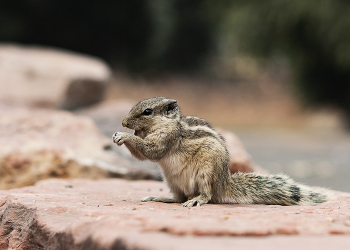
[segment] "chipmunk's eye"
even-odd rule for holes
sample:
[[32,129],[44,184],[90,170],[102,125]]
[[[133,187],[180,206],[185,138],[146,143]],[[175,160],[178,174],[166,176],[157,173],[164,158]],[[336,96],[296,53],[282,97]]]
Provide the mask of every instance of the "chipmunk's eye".
[[151,109],[148,109],[144,110],[144,112],[142,114],[147,116],[152,114],[153,110]]

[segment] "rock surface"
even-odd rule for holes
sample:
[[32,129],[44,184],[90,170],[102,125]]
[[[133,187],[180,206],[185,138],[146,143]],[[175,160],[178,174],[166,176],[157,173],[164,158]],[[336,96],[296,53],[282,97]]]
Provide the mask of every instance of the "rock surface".
[[219,129],[220,134],[225,138],[226,145],[230,156],[230,167],[231,173],[242,172],[266,172],[265,170],[255,165],[254,164],[252,160],[250,155],[247,152],[241,141],[234,133],[227,131]]
[[[112,176],[133,179],[160,179],[160,173],[158,164],[148,161],[137,161],[124,146],[119,147],[112,143],[111,136],[115,131],[126,131],[120,125],[123,118],[130,109],[130,105],[126,102],[111,103],[86,112],[81,111],[76,115],[63,111],[21,106],[13,106],[0,103],[0,189],[14,188],[33,184],[39,180],[52,177],[99,178]],[[253,164],[239,139],[233,133],[221,131],[227,140],[228,149],[231,155],[231,172],[247,172],[259,170]],[[91,118],[81,116],[89,114],[109,137],[101,134]]]
[[111,138],[113,134],[118,131],[126,131],[127,129],[122,126],[122,121],[129,112],[133,106],[136,102],[132,100],[108,100],[86,108],[80,109],[73,111],[75,114],[87,116],[93,119],[97,126],[103,134]]
[[111,72],[106,63],[99,59],[71,52],[61,50],[30,46],[29,47],[6,44],[1,44],[0,49],[0,100],[8,102],[35,105],[41,105],[53,107],[62,107],[68,109],[72,109],[93,104],[102,100],[106,89],[106,85],[110,78]]
[[141,203],[140,198],[149,195],[169,195],[168,190],[163,183],[152,181],[130,181],[117,179],[95,180],[71,179],[73,180],[52,179],[41,181],[34,186],[4,191],[0,191],[0,249],[203,249],[296,249],[350,249],[350,194],[334,192],[336,199],[316,206],[296,206],[217,204],[206,204],[199,207],[185,208],[178,204],[168,204],[152,202]]
[[151,170],[143,170],[134,166],[136,160],[132,161],[125,149],[118,148],[114,151],[111,150],[112,141],[101,134],[91,118],[76,116],[64,111],[5,105],[0,103],[0,189],[4,189],[30,185],[41,179],[52,177],[73,177],[98,178],[112,176],[118,176],[128,178],[156,178],[157,172],[152,176]]

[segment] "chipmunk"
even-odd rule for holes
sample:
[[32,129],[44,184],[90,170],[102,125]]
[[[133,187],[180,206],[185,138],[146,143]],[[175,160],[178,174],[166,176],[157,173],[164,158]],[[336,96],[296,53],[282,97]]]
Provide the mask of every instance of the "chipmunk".
[[263,204],[292,205],[312,205],[329,200],[326,191],[317,191],[307,186],[298,183],[287,176],[282,174],[273,175],[256,173],[239,173],[231,174],[229,167],[229,156],[224,139],[206,120],[193,116],[183,116],[176,100],[169,99],[162,97],[154,97],[140,102],[133,107],[121,124],[125,127],[135,130],[134,134],[123,132],[116,132],[113,136],[113,142],[120,146],[124,144],[130,151],[133,156],[140,160],[151,160],[160,164],[164,178],[174,197],[167,197],[147,196],[140,201],[153,201],[171,203],[183,203],[184,207],[198,206],[208,203],[220,203],[233,201],[244,204],[258,203]]

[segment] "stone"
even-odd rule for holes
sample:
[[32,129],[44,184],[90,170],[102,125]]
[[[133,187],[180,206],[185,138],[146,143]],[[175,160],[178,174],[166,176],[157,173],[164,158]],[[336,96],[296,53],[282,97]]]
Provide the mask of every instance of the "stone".
[[[118,100],[107,100],[89,107],[84,108],[72,111],[76,114],[89,117],[94,120],[95,123],[102,133],[108,137],[112,137],[113,134],[118,131],[127,131],[128,129],[122,126],[122,121],[129,112],[136,102],[132,100],[124,99]],[[128,131],[131,132],[131,130]]]
[[231,132],[220,129],[217,129],[224,138],[226,143],[227,149],[229,153],[230,157],[230,169],[231,173],[242,172],[260,172],[265,173],[266,171],[253,163],[251,156],[249,155],[240,139],[239,140],[238,136]]
[[156,178],[157,173],[152,174],[150,169],[142,170],[133,164],[137,160],[130,160],[126,149],[120,148],[112,149],[112,140],[101,134],[91,118],[74,115],[68,112],[30,107],[14,106],[0,103],[0,189],[5,189],[30,185],[41,179],[52,177],[70,178],[74,177],[87,178],[120,177],[133,179]]
[[94,104],[102,100],[111,75],[111,71],[108,65],[100,59],[85,55],[57,49],[33,46],[24,46],[9,44],[0,44],[0,100],[12,103],[16,103],[68,109],[74,109]]
[[[86,108],[74,111],[75,114],[88,117],[94,120],[95,123],[102,133],[110,139],[114,133],[118,131],[125,131],[132,132],[132,130],[122,127],[122,121],[124,117],[128,114],[135,102],[131,100],[108,100]],[[111,148],[115,153],[123,152],[123,157],[132,163],[134,167],[141,170],[146,173],[150,174],[146,176],[151,176],[152,179],[161,180],[161,173],[159,165],[157,163],[149,161],[140,161],[133,157],[128,149],[124,146],[119,147],[113,143]]]
[[251,205],[231,204],[205,204],[199,207],[185,208],[178,204],[171,204],[152,202],[139,202],[142,197],[150,195],[159,195],[170,196],[169,191],[164,183],[153,181],[134,181],[118,179],[91,180],[81,179],[50,179],[38,182],[35,186],[0,191],[0,249],[116,249],[274,249],[294,249],[297,244],[299,249],[349,249],[350,245],[349,237],[350,229],[348,222],[350,215],[350,194],[332,191],[335,199],[315,206],[284,206],[255,204]]
[[[108,100],[90,107],[73,111],[77,114],[87,116],[93,119],[103,134],[109,137],[118,131],[131,131],[121,126],[123,119],[129,112],[136,102],[131,100]],[[225,139],[230,156],[230,169],[232,173],[241,172],[259,172],[266,173],[267,171],[254,164],[251,157],[244,147],[240,139],[233,133],[219,128],[218,130]],[[136,163],[145,168],[150,168],[156,171],[158,165],[148,161]]]
[[[111,137],[114,132],[125,130],[121,126],[121,121],[132,105],[128,101],[104,103],[87,110],[81,110],[73,114],[68,112],[30,107],[11,105],[0,103],[1,114],[0,119],[0,189],[6,189],[30,185],[39,180],[51,177],[74,178],[88,178],[119,177],[133,179],[150,179],[161,180],[161,175],[158,164],[150,161],[139,161],[130,154],[126,147],[119,147],[112,142]],[[237,137],[229,132],[222,131],[223,135],[227,138],[228,148],[231,154],[231,170],[245,172],[257,170]],[[99,127],[108,137],[102,135],[90,117],[94,119]]]

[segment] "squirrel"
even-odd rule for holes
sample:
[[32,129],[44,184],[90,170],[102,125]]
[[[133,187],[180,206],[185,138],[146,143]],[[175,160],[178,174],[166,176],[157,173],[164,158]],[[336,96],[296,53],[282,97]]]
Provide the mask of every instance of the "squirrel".
[[120,146],[124,144],[129,150],[133,156],[140,160],[151,160],[160,164],[164,178],[174,197],[166,197],[148,196],[142,199],[143,202],[150,201],[173,203],[181,203],[185,207],[199,206],[208,203],[221,203],[234,201],[243,204],[298,205],[313,205],[327,201],[329,197],[327,191],[319,191],[296,182],[289,177],[283,174],[237,173],[231,174],[229,167],[229,156],[224,139],[206,120],[193,116],[183,116],[176,100],[168,99],[164,97],[154,97],[137,103],[122,121],[123,127],[135,130],[134,134],[125,132],[116,132],[113,136],[113,142]]

